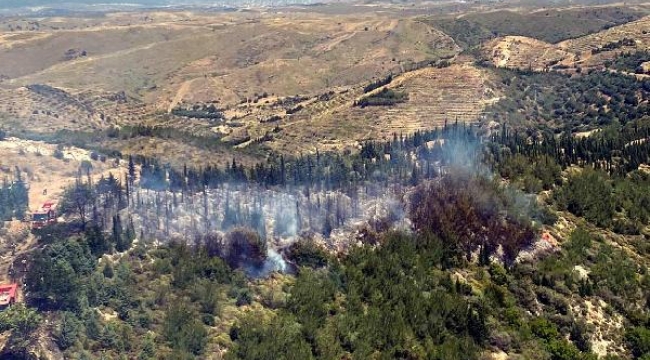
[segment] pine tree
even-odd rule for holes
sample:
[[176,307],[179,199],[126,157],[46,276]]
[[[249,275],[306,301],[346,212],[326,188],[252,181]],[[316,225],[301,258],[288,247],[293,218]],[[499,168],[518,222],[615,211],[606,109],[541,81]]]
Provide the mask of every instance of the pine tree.
[[128,174],[128,179],[129,183],[131,186],[132,187],[134,183],[136,174],[135,171],[135,164],[131,155],[129,155]]

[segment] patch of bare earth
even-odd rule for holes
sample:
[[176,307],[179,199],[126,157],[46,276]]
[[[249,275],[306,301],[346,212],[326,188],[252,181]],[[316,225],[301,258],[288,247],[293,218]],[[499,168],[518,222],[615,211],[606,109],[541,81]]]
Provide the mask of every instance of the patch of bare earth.
[[535,39],[522,36],[506,36],[492,40],[484,46],[484,54],[498,67],[524,69],[530,69],[536,71],[541,71],[557,64],[570,64],[574,59],[574,55],[551,44]]
[[[88,163],[92,166],[91,175],[96,180],[103,176],[108,176],[111,172],[117,179],[122,179],[126,170],[124,162],[117,166],[114,160],[108,159],[104,162],[97,160],[91,160],[90,151],[73,147],[65,147],[61,150],[62,158],[53,157],[58,146],[38,141],[25,140],[16,138],[9,138],[4,141],[0,141],[0,151],[3,155],[0,159],[0,177],[11,179],[15,172],[16,167],[20,169],[21,173],[29,188],[29,206],[31,211],[37,210],[45,201],[50,200],[59,201],[65,188],[71,185],[79,175],[79,169],[83,161]],[[85,180],[85,172],[83,176]]]
[[592,351],[600,357],[603,357],[609,354],[622,354],[626,350],[620,345],[623,343],[622,338],[624,332],[623,319],[619,314],[605,310],[609,305],[599,299],[587,299],[573,306],[573,312],[583,317],[585,321],[593,331],[590,332],[590,339],[592,346]]

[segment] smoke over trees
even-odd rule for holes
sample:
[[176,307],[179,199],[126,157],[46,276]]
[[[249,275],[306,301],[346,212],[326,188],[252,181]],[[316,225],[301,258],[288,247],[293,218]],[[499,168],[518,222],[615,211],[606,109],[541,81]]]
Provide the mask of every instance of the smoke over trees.
[[[304,358],[368,358],[379,354],[387,358],[426,358],[430,353],[441,358],[479,359],[481,349],[502,340],[492,324],[504,324],[514,339],[532,323],[535,336],[544,339],[539,351],[575,355],[588,348],[581,326],[561,326],[540,317],[532,320],[515,306],[553,307],[567,316],[567,307],[546,287],[530,295],[528,287],[540,287],[559,281],[540,269],[529,269],[516,257],[536,239],[536,223],[554,222],[553,216],[535,206],[534,198],[517,189],[532,191],[552,190],[556,195],[547,200],[561,208],[601,218],[606,209],[613,209],[613,222],[599,225],[615,227],[625,218],[637,227],[647,222],[647,175],[628,169],[643,157],[645,129],[622,132],[615,141],[585,141],[541,134],[535,139],[506,129],[482,136],[474,129],[455,124],[434,132],[394,137],[389,142],[364,144],[359,155],[318,154],[296,158],[270,157],[267,162],[248,168],[234,162],[224,168],[174,169],[148,159],[132,159],[124,184],[112,175],[94,182],[81,177],[65,194],[72,221],[85,219],[85,229],[58,223],[37,234],[47,247],[35,250],[27,276],[29,301],[45,309],[65,310],[83,319],[83,333],[75,335],[97,348],[120,352],[132,337],[127,329],[136,329],[142,358],[160,356],[157,346],[189,358],[205,356],[210,340],[205,326],[222,326],[221,309],[263,304],[274,309],[272,316],[239,317],[228,333],[232,342],[226,357],[234,359],[280,355],[291,349]],[[565,285],[589,295],[600,289],[615,296],[632,297],[634,267],[614,257],[595,268],[587,280]],[[295,284],[283,285],[279,294],[247,285],[246,276],[257,277],[286,268],[297,274]],[[485,274],[480,292],[458,275],[478,268]],[[114,309],[123,328],[106,322],[90,308],[101,306]],[[98,263],[98,257],[117,251],[125,253],[120,263]],[[562,170],[576,163],[598,170],[585,170],[562,179]],[[144,335],[152,330],[161,335],[155,342]],[[335,246],[347,240],[349,246],[341,250]],[[146,168],[138,174],[135,162]],[[509,181],[494,178],[491,174],[500,174]],[[515,280],[521,272],[525,285]]]
[[[557,204],[579,214],[579,199],[570,196],[573,179],[564,186],[560,173],[573,163],[601,169],[617,181],[605,180],[598,201],[608,199],[633,217],[633,221],[601,222],[600,226],[614,226],[622,232],[638,231],[648,218],[643,210],[643,193],[633,199],[625,198],[613,189],[642,188],[645,180],[621,178],[639,163],[647,161],[648,129],[646,125],[631,123],[620,133],[605,133],[602,138],[576,138],[542,133],[531,135],[506,128],[486,133],[474,127],[456,123],[438,129],[405,136],[396,134],[389,141],[364,143],[357,154],[346,155],[323,153],[288,158],[272,155],[265,161],[248,168],[233,160],[228,166],[197,169],[185,166],[181,169],[169,167],[153,159],[129,157],[128,174],[123,185],[113,175],[94,184],[81,178],[66,192],[64,208],[75,213],[83,225],[89,221],[111,235],[109,245],[98,244],[93,253],[127,249],[136,236],[146,242],[177,237],[190,243],[214,234],[221,239],[216,251],[233,266],[243,265],[234,252],[251,255],[250,268],[275,268],[267,263],[278,257],[268,255],[271,250],[286,254],[291,243],[300,236],[316,238],[324,245],[338,251],[357,241],[378,242],[378,234],[397,226],[407,230],[411,224],[417,232],[430,232],[443,239],[452,264],[475,257],[485,263],[495,255],[509,263],[535,238],[533,226],[514,215],[521,213],[543,223],[553,222],[553,215],[529,204],[531,200],[489,180],[495,172],[506,178],[515,186],[530,192],[560,188],[555,197]],[[260,240],[228,243],[238,238],[229,233],[241,228],[251,229],[246,238]],[[613,213],[602,213],[601,208],[595,207],[594,214],[609,220]],[[590,188],[601,182],[588,180]],[[472,169],[468,173],[453,168]],[[359,237],[350,236],[359,230]]]
[[411,194],[409,212],[414,228],[420,233],[430,233],[440,238],[445,244],[445,256],[456,259],[456,262],[471,261],[474,254],[479,255],[481,263],[488,264],[490,258],[498,249],[502,249],[504,262],[511,265],[520,250],[533,243],[535,235],[529,210],[523,212],[517,206],[520,200],[515,198],[516,194],[509,194],[494,181],[464,171],[458,171],[441,178],[438,182],[423,183]]

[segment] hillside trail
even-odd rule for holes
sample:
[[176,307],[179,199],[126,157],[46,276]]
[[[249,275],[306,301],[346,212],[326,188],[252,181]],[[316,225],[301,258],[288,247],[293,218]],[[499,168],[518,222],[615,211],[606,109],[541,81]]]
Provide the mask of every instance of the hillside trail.
[[350,33],[343,32],[336,34],[334,34],[332,39],[328,41],[318,45],[313,50],[319,53],[325,53],[331,51],[336,47],[342,43],[350,39],[355,36],[360,32],[354,31]]
[[199,78],[195,78],[195,79],[188,80],[182,83],[180,87],[177,91],[167,110],[168,113],[171,113],[174,108],[181,102],[190,91],[192,84]]

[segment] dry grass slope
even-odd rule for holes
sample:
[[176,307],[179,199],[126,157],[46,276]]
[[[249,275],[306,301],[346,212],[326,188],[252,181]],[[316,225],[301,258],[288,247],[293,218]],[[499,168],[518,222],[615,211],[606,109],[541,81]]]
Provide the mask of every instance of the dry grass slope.
[[[650,48],[650,15],[636,21],[610,28],[601,32],[574,39],[552,44],[530,38],[509,36],[498,38],[485,44],[482,49],[483,56],[492,62],[495,66],[524,69],[542,70],[549,67],[559,69],[568,68],[573,71],[578,67],[585,69],[597,67],[602,67],[604,63],[621,53],[639,50],[646,50]],[[609,50],[607,47],[625,40],[632,40],[634,45],[615,46]]]

